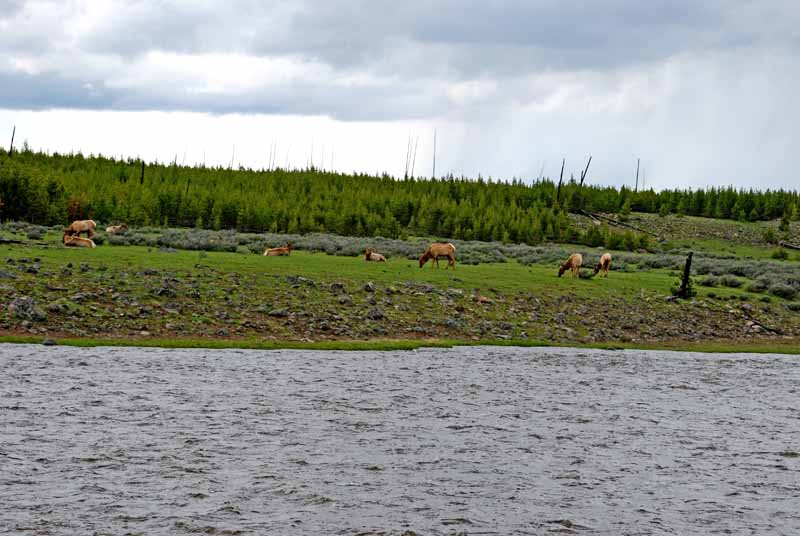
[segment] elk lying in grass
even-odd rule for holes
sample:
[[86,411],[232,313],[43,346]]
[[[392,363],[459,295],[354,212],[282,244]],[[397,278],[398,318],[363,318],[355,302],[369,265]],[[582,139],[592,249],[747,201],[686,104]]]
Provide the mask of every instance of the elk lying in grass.
[[63,240],[64,246],[71,247],[82,247],[95,248],[96,246],[93,240],[85,238],[78,236],[70,236],[64,235]]
[[114,226],[110,226],[106,228],[106,232],[109,234],[124,234],[128,229],[127,225],[123,223],[124,224]]
[[289,256],[292,250],[292,246],[291,242],[287,242],[287,246],[283,247],[269,248],[264,251],[263,256]]
[[608,277],[608,273],[612,263],[612,257],[610,253],[606,253],[601,256],[599,263],[595,266],[594,270],[594,274],[601,272],[602,277]]
[[558,277],[560,277],[568,270],[570,270],[573,277],[577,278],[580,274],[580,270],[582,263],[582,255],[578,253],[570,255],[566,262],[562,264],[559,268]]
[[382,262],[386,262],[386,257],[376,252],[370,248],[367,248],[365,252],[365,261]]
[[439,269],[438,258],[441,257],[448,257],[448,264],[445,269],[449,267],[455,268],[456,256],[455,258],[456,247],[451,243],[432,243],[425,251],[419,259],[419,265],[421,269],[429,259],[433,259],[433,264]]

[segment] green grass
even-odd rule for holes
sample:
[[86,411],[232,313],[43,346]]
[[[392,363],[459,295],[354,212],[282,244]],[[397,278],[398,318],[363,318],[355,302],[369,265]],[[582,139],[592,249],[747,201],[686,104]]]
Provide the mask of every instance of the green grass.
[[[733,343],[720,341],[687,342],[669,341],[656,344],[638,343],[557,343],[540,340],[505,340],[487,339],[478,341],[455,339],[377,339],[366,341],[340,340],[309,342],[283,341],[265,341],[253,339],[237,340],[204,339],[196,338],[140,339],[89,338],[61,338],[54,341],[60,346],[85,347],[97,347],[108,346],[178,348],[275,350],[285,349],[339,351],[382,351],[411,350],[423,348],[451,348],[459,346],[552,347],[562,347],[613,350],[655,350],[710,353],[767,353],[793,355],[800,355],[800,348],[795,341],[778,342],[762,341],[754,343]],[[0,336],[0,343],[11,344],[41,344],[44,338],[32,336]]]
[[197,272],[199,264],[224,273],[237,273],[241,275],[274,276],[296,275],[316,280],[339,281],[371,281],[388,285],[409,281],[470,290],[528,291],[560,294],[578,292],[592,296],[601,296],[635,288],[667,293],[675,278],[665,270],[642,272],[614,272],[610,278],[574,279],[567,274],[557,278],[557,266],[532,265],[524,266],[516,262],[470,265],[458,264],[455,270],[444,270],[445,262],[440,263],[441,268],[436,270],[431,263],[420,269],[416,260],[392,259],[386,263],[367,263],[360,257],[346,257],[300,251],[294,251],[289,257],[265,257],[253,254],[218,252],[202,252],[179,250],[169,253],[140,246],[113,246],[105,245],[93,249],[50,247],[44,248],[5,246],[0,250],[0,255],[12,258],[40,258],[43,269],[57,269],[69,263],[77,268],[82,262],[89,263],[94,270],[99,267],[128,271],[132,277],[135,272],[150,269],[172,272]]

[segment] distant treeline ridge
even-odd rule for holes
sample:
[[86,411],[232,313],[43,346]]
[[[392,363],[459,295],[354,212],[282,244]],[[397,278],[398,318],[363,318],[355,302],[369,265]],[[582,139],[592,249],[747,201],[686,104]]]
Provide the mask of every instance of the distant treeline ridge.
[[534,244],[547,240],[581,240],[581,234],[572,224],[567,212],[581,210],[615,213],[640,212],[689,215],[753,221],[785,217],[797,220],[800,207],[798,191],[764,191],[711,188],[700,190],[639,191],[603,186],[581,186],[571,181],[563,185],[557,202],[557,184],[548,179],[527,183],[449,177],[400,180],[387,175],[341,174],[312,168],[301,170],[193,167],[75,154],[48,154],[24,150],[0,156],[0,218],[49,225],[64,224],[73,219],[91,218],[106,223],[197,227],[245,231],[291,233],[324,232],[352,236],[381,236],[393,238],[414,234],[472,240],[497,240]]

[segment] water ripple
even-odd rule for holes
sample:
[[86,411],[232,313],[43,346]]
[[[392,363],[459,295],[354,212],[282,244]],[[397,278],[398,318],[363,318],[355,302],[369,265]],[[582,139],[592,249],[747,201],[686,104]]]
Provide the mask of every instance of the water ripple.
[[795,357],[558,349],[464,348],[393,352],[242,351],[56,347],[3,345],[0,356],[0,532],[35,535],[110,534],[410,534],[797,534],[800,530],[800,398],[800,365]]

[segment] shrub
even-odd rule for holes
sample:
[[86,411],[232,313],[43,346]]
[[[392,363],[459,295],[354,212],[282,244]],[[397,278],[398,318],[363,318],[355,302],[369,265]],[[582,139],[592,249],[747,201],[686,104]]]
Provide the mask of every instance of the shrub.
[[731,288],[738,288],[742,286],[743,282],[738,278],[733,275],[727,274],[720,276],[719,283],[723,286]]
[[787,260],[789,256],[787,251],[783,248],[779,248],[775,250],[774,250],[771,255],[772,258],[778,260]]
[[791,303],[786,303],[785,306],[791,311],[796,312],[800,312],[800,303],[794,302],[789,302]]
[[708,287],[717,287],[720,281],[719,277],[715,276],[706,276],[698,281],[701,286]]
[[781,283],[777,283],[770,286],[769,292],[774,295],[786,299],[791,300],[795,298],[797,294],[797,290],[793,287],[787,284]]
[[766,291],[769,287],[769,283],[763,279],[759,279],[748,284],[746,288],[748,292],[756,293],[760,293]]
[[777,239],[776,234],[774,228],[770,227],[769,227],[764,231],[763,236],[764,241],[768,243],[773,244],[777,242]]
[[28,239],[35,240],[39,240],[43,237],[44,233],[42,229],[37,227],[32,228],[28,229],[26,235]]
[[710,290],[707,294],[707,297],[712,299],[716,299],[717,298],[717,294],[715,292],[711,291]]
[[770,297],[765,295],[760,297],[759,300],[760,301],[764,303],[769,303],[772,301]]
[[624,240],[623,236],[617,233],[609,233],[606,238],[606,242],[605,247],[610,250],[619,250],[623,249]]

